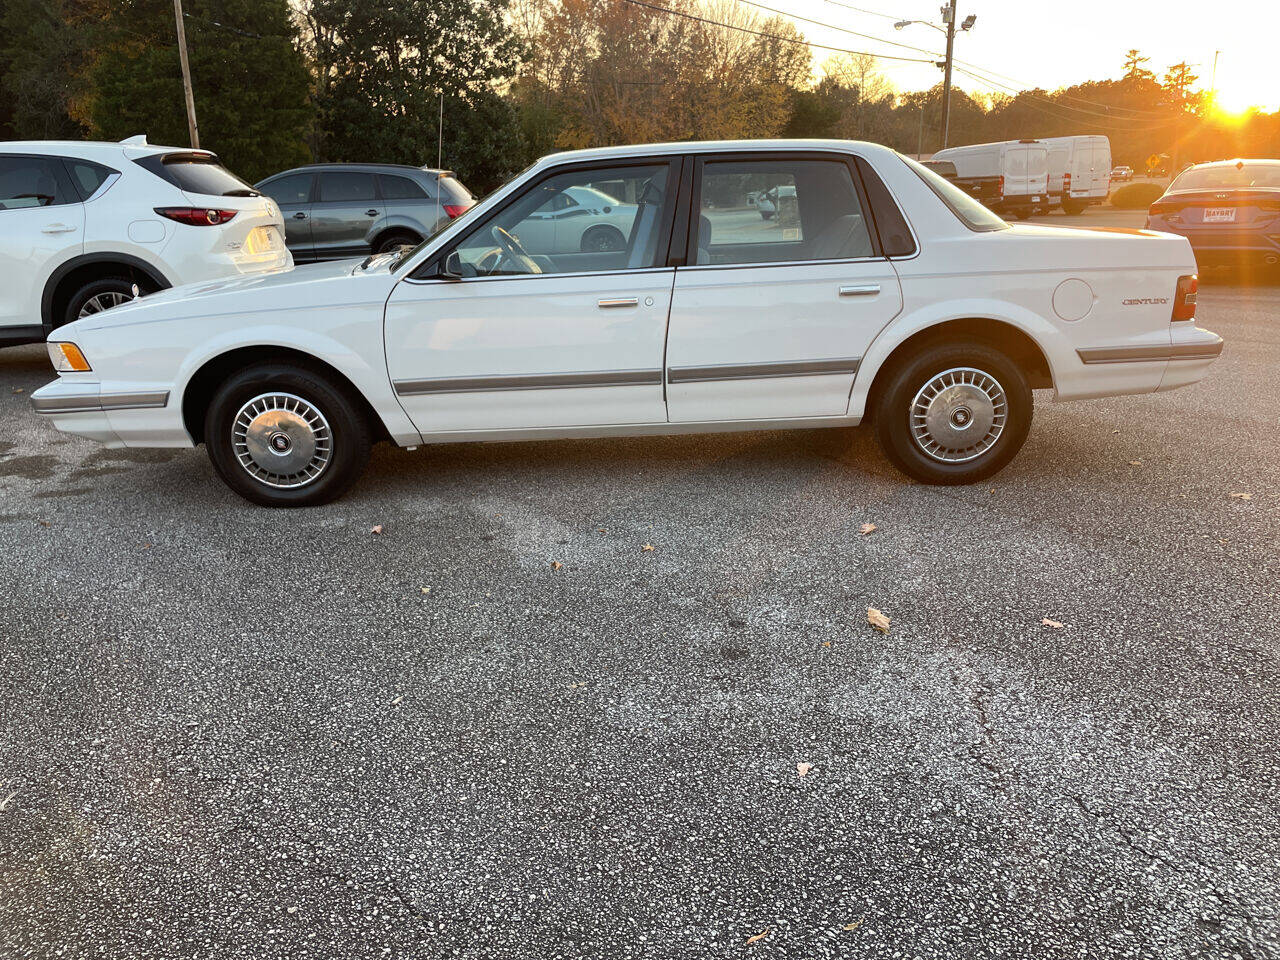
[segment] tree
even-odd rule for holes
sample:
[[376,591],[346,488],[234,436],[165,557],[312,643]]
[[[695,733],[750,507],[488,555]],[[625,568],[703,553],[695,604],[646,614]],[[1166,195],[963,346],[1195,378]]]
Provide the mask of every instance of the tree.
[[1154,74],[1149,70],[1141,66],[1148,62],[1150,58],[1141,55],[1138,49],[1132,48],[1126,52],[1125,57],[1123,79],[1130,80],[1154,79]]
[[512,110],[498,98],[496,90],[514,75],[523,49],[505,22],[505,0],[308,0],[301,7],[306,47],[312,59],[317,123],[312,142],[318,159],[334,161],[373,160],[416,164],[436,163],[442,95],[446,120],[443,132],[444,160],[467,182],[481,189],[495,185],[517,168],[522,158],[519,124]]
[[24,139],[70,139],[82,137],[86,130],[72,115],[72,104],[83,83],[81,72],[88,49],[86,32],[78,22],[72,0],[7,0],[0,23],[0,105],[0,112],[7,114],[7,125],[12,136]]
[[1179,62],[1169,67],[1162,81],[1162,87],[1170,104],[1183,112],[1197,112],[1204,94],[1195,92],[1191,89],[1199,78],[1193,73],[1190,65],[1184,62]]
[[[201,146],[216,151],[229,168],[251,182],[309,159],[305,138],[310,125],[305,62],[295,44],[296,36],[287,0],[186,0],[186,27]],[[94,136],[113,140],[144,132],[152,142],[180,145],[189,141],[171,0],[111,0],[109,15],[98,30],[97,55],[89,72],[92,88],[85,108]]]

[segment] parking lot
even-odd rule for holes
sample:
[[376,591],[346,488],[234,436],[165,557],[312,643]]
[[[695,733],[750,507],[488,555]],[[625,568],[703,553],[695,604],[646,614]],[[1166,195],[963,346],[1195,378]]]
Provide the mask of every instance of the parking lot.
[[[1057,404],[1042,390],[1030,439],[1010,467],[983,486],[943,489],[908,483],[885,462],[868,430],[376,449],[368,476],[340,503],[309,511],[263,511],[233,497],[201,451],[108,451],[37,423],[26,398],[52,375],[42,346],[0,350],[0,704],[0,955],[109,957],[1064,957],[1259,958],[1280,952],[1280,673],[1276,670],[1280,616],[1280,286],[1245,286],[1226,279],[1201,290],[1200,323],[1226,337],[1226,351],[1205,383],[1168,394]],[[868,606],[892,618],[887,635],[867,626]]]

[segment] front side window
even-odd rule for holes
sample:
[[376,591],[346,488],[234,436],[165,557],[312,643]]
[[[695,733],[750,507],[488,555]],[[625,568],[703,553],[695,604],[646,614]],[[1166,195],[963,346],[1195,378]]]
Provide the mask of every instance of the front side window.
[[865,258],[875,256],[869,225],[848,164],[841,160],[764,159],[747,161],[705,161],[700,180],[699,214],[695,230],[697,264],[748,264]]
[[554,175],[518,196],[455,249],[463,277],[556,274],[658,267],[661,230],[676,191],[667,189],[670,180],[668,163],[576,170]]
[[360,202],[373,201],[376,195],[373,175],[368,173],[350,172],[326,172],[319,175],[318,201],[323,202]]
[[287,175],[263,185],[263,191],[282,207],[306,203],[310,201],[313,179],[313,175],[309,173]]
[[912,169],[929,188],[969,229],[980,232],[1008,229],[1009,225],[998,216],[954,184],[916,161],[904,156],[898,156]]
[[0,210],[50,206],[76,202],[61,184],[55,160],[37,157],[0,157]]

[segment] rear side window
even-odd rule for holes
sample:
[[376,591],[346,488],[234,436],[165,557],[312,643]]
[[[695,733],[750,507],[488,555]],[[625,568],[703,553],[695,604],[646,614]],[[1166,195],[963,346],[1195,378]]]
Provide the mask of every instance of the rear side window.
[[970,229],[976,232],[985,232],[1008,229],[1009,225],[994,213],[952,183],[912,159],[899,154],[900,158],[959,219]]
[[[891,194],[869,162],[861,157],[857,157],[856,162],[867,196],[884,255],[890,257],[913,255],[916,251],[916,245],[906,220]],[[955,165],[946,163],[953,173]]]
[[263,185],[261,189],[281,206],[301,204],[309,202],[312,188],[313,175],[308,173],[284,176]]
[[383,199],[391,200],[416,199],[424,199],[428,197],[427,192],[416,182],[408,177],[393,175],[380,174],[378,178]]
[[107,167],[91,162],[79,160],[67,160],[66,165],[69,170],[82,197],[86,200],[93,196],[112,174],[117,172]]
[[259,196],[258,192],[222,166],[216,157],[211,154],[180,153],[144,157],[134,162],[185,192],[211,196]]
[[704,161],[700,177],[699,213],[695,234],[696,264],[747,264],[867,258],[875,255],[870,230],[849,166],[844,161],[782,158],[738,161]]
[[78,202],[79,198],[73,195],[65,182],[58,162],[47,158],[37,157],[0,157],[0,210],[7,210],[60,205]]
[[318,198],[319,202],[342,202],[373,201],[376,195],[373,175],[368,173],[334,171],[320,174]]
[[463,184],[450,174],[445,173],[439,176],[437,180],[437,187],[440,192],[441,200],[446,203],[457,204],[465,204],[473,199],[473,195]]

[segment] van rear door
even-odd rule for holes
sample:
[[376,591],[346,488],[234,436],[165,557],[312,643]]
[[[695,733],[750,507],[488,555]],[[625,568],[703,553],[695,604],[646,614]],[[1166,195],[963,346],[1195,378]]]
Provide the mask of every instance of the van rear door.
[[1111,153],[1108,139],[1100,137],[1092,142],[1090,154],[1092,160],[1089,184],[1091,197],[1106,197],[1109,191],[1112,165]]
[[1024,197],[1034,200],[1044,198],[1048,185],[1048,167],[1047,150],[1042,143],[1015,143],[1007,145],[1003,153],[1002,163],[1006,197]]

